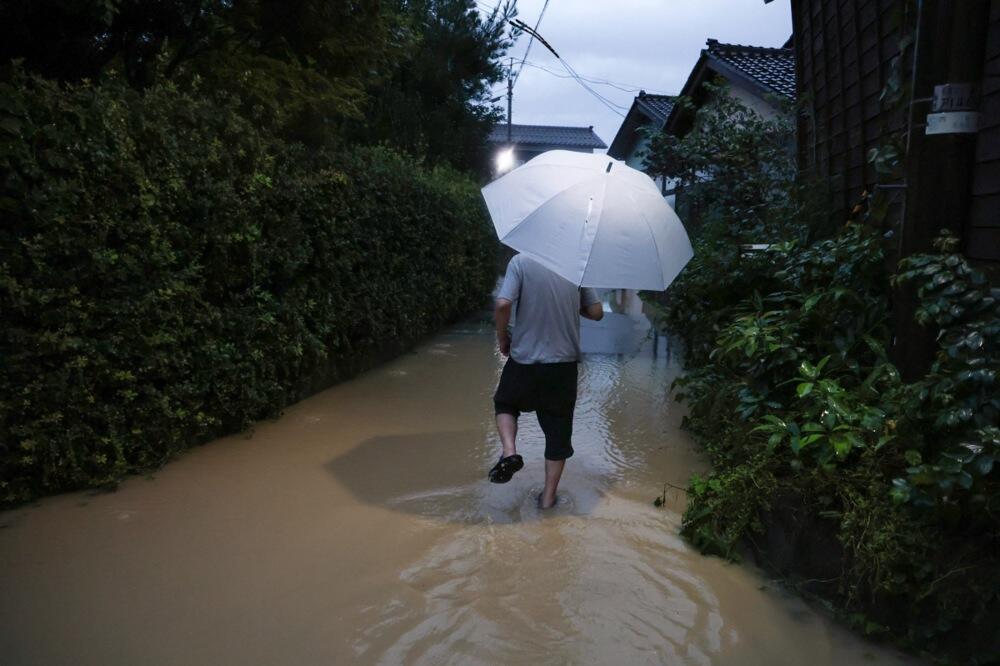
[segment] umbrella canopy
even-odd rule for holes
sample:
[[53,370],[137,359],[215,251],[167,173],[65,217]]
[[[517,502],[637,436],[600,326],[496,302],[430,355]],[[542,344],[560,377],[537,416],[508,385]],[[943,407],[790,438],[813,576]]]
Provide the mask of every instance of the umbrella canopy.
[[543,153],[483,188],[482,192],[500,240],[505,244],[529,256],[577,285],[599,288],[665,289],[694,254],[682,224],[649,176],[605,155],[556,150]]

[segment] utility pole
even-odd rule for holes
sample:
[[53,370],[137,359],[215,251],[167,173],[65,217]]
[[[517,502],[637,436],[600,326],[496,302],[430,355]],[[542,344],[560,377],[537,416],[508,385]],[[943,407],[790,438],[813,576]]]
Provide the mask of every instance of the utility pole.
[[508,74],[507,101],[507,141],[509,147],[512,143],[512,106],[513,84],[513,59],[511,57]]
[[[512,138],[512,107],[513,85],[513,57],[511,57],[509,63],[507,97],[507,143],[509,148],[513,149]],[[550,45],[532,28],[520,20],[515,19],[509,22],[516,27],[530,35],[541,43],[558,59],[561,58]]]

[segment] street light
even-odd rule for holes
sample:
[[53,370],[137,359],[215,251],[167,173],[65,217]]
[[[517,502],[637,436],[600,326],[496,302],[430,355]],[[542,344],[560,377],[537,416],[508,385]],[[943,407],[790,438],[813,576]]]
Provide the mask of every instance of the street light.
[[497,172],[502,173],[511,169],[514,165],[514,161],[513,148],[511,147],[500,151],[495,158]]

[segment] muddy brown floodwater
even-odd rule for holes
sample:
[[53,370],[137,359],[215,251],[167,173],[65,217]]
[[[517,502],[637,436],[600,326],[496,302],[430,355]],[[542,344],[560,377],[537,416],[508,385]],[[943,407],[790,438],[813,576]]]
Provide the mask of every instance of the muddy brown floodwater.
[[491,397],[501,366],[486,321],[461,324],[393,362],[294,405],[277,421],[259,423],[252,435],[227,437],[186,453],[150,478],[130,478],[116,492],[63,494],[0,516],[0,662],[6,665],[371,664],[616,664],[829,665],[915,663],[890,650],[867,644],[748,568],[701,556],[678,538],[684,495],[671,490],[665,508],[651,506],[665,481],[680,485],[704,464],[679,426],[681,414],[667,389],[679,368],[663,354],[654,360],[649,343],[631,356],[590,356],[582,365],[575,435],[576,456],[568,463],[558,508],[541,516],[533,500],[543,481],[542,438],[533,416],[524,417],[520,440],[527,467],[507,485],[490,485],[485,476],[499,449],[492,423]]

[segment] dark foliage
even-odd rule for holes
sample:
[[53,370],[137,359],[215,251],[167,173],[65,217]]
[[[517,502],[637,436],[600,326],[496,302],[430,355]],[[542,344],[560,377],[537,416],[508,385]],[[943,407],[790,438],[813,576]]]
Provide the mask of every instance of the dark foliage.
[[495,240],[475,185],[453,171],[427,169],[384,148],[320,153],[266,134],[241,114],[242,100],[225,93],[194,96],[157,83],[140,92],[110,78],[101,85],[61,85],[19,74],[0,88],[0,313],[0,503],[12,503],[57,490],[113,484],[126,473],[159,465],[175,452],[200,441],[244,429],[319,386],[357,370],[370,356],[402,347],[482,303],[494,280]]
[[489,172],[487,136],[501,114],[490,102],[491,86],[501,80],[503,73],[498,58],[510,45],[506,22],[516,15],[512,2],[497,2],[495,12],[482,18],[471,0],[408,0],[399,2],[399,12],[412,32],[416,44],[404,53],[398,66],[389,78],[374,86],[364,122],[352,122],[352,131],[363,141],[383,140],[411,154],[424,155],[433,163],[443,162],[487,176]]
[[385,143],[427,162],[486,174],[485,138],[499,115],[488,99],[491,85],[502,77],[499,60],[510,43],[506,20],[516,14],[512,2],[483,17],[472,0],[286,0],[168,0],[153,2],[142,0],[13,0],[0,4],[0,68],[18,58],[26,70],[62,82],[98,81],[114,71],[136,90],[169,81],[184,90],[226,91],[242,100],[242,115],[288,139],[314,146]]
[[[773,178],[764,210],[738,205],[748,187],[781,170],[764,162],[742,182],[737,176],[698,180],[702,225],[695,240],[696,256],[665,296],[656,296],[664,322],[685,341],[687,373],[674,385],[691,409],[685,424],[706,448],[714,467],[709,475],[692,479],[682,531],[701,550],[734,558],[745,543],[766,561],[774,555],[774,544],[791,551],[801,542],[828,554],[820,572],[810,571],[799,550],[781,571],[829,601],[850,621],[869,634],[889,634],[948,663],[983,664],[1000,660],[1000,643],[989,629],[1000,612],[1000,498],[995,461],[1000,454],[1000,390],[1000,310],[984,278],[954,251],[956,239],[942,237],[938,254],[910,257],[902,262],[895,280],[912,284],[921,301],[912,327],[930,326],[938,330],[938,355],[929,375],[907,384],[888,357],[890,276],[885,273],[884,240],[865,219],[849,223],[825,238],[819,236],[808,206],[795,209],[801,186]],[[746,164],[747,154],[762,155],[750,133],[762,133],[762,124],[737,113],[738,122],[713,122],[720,164]],[[650,161],[667,166],[666,176],[685,175],[668,167],[708,160],[700,142],[662,139]],[[743,243],[769,242],[766,252],[746,252]]]

